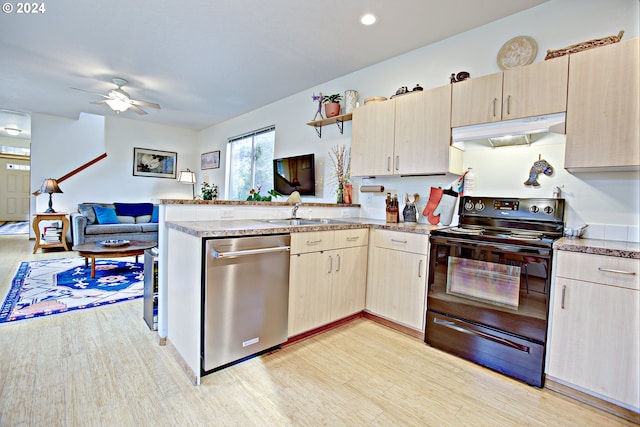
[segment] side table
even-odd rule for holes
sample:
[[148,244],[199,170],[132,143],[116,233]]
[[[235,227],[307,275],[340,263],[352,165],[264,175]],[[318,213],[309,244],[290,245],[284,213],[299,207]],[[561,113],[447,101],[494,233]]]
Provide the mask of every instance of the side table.
[[[65,251],[69,250],[66,240],[66,236],[69,226],[68,213],[64,212],[58,212],[54,213],[37,213],[33,214],[34,218],[32,226],[35,234],[36,239],[33,251],[34,255],[39,248],[45,248],[62,247]],[[40,224],[41,221],[58,221],[58,220],[62,222],[62,233],[60,242],[48,243],[43,241],[41,237]]]

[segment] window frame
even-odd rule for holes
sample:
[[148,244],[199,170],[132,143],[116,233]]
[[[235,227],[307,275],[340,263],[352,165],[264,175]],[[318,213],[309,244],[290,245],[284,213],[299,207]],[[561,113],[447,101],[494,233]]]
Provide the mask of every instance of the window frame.
[[[233,179],[233,169],[232,160],[234,152],[233,149],[233,143],[239,141],[251,138],[251,156],[250,187],[256,189],[260,185],[267,191],[265,185],[272,186],[274,182],[264,183],[256,183],[256,137],[268,133],[273,132],[273,150],[275,153],[275,125],[271,125],[256,130],[238,135],[227,139],[226,174],[225,197],[226,199],[231,200],[230,194],[232,193]],[[266,163],[272,167],[273,159],[273,154],[272,158]],[[244,198],[240,198],[237,200],[244,200]],[[271,174],[273,174],[273,170],[271,170]]]

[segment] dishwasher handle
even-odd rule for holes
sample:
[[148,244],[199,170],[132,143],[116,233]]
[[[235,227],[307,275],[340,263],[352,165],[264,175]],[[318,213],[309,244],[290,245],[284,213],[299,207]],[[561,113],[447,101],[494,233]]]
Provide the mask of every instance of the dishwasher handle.
[[261,254],[277,252],[286,251],[290,251],[290,246],[279,246],[277,247],[272,247],[256,249],[252,249],[239,251],[219,252],[215,250],[212,250],[212,258],[223,258],[243,256]]

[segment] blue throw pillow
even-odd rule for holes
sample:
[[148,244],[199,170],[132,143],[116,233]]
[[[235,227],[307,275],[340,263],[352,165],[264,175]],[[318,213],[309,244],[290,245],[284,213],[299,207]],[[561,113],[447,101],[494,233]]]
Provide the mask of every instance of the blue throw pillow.
[[158,217],[159,215],[159,206],[155,205],[154,204],[152,211],[151,223],[158,223],[159,221]]
[[116,212],[114,208],[104,207],[98,206],[94,206],[94,210],[96,215],[97,223],[100,224],[119,224],[119,221],[116,215]]
[[151,203],[114,203],[116,214],[120,216],[133,216],[150,215],[152,214],[153,204]]

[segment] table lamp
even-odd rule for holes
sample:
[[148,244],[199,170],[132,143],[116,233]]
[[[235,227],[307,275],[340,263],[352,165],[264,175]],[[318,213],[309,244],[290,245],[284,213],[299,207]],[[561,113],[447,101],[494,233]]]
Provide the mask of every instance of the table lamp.
[[194,200],[195,198],[195,189],[196,177],[194,172],[190,171],[190,169],[185,170],[187,171],[181,171],[179,174],[178,178],[178,182],[185,184],[189,184],[192,185],[192,195]]
[[52,193],[63,193],[58,184],[56,180],[52,178],[49,178],[44,180],[40,189],[40,193],[45,193],[49,194],[49,199],[48,208],[44,213],[56,213],[52,206]]

